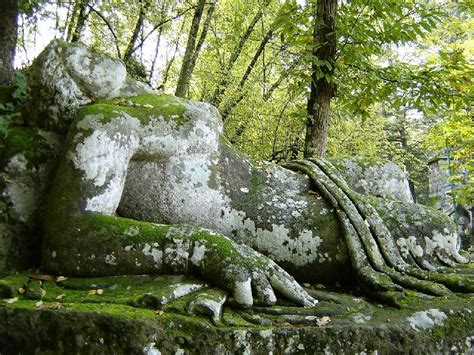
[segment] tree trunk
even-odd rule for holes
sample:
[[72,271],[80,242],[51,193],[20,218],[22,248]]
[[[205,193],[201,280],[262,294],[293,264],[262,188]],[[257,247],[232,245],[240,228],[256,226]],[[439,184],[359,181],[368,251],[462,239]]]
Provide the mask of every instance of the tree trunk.
[[313,39],[311,83],[310,95],[307,104],[307,113],[304,157],[324,157],[326,153],[330,108],[330,102],[334,95],[335,88],[333,83],[336,49],[336,28],[335,24],[336,20],[337,0],[317,0],[317,9],[313,33]]
[[163,90],[165,89],[165,86],[169,78],[169,74],[171,67],[172,67],[178,51],[181,35],[182,34],[186,24],[186,18],[185,16],[181,25],[178,35],[174,44],[174,50],[173,55],[170,60],[167,60],[165,67],[165,68],[161,85],[158,86]]
[[[242,50],[246,42],[249,38],[253,31],[256,25],[263,15],[263,11],[259,10],[252,20],[248,27],[246,31],[240,39],[240,40],[234,48],[229,58],[228,64],[223,70],[223,75],[210,99],[210,103],[217,107],[221,103],[223,95],[227,88],[229,84],[230,80],[230,74],[235,63],[239,57]],[[268,6],[271,0],[265,0],[264,7]]]
[[244,90],[244,86],[248,79],[262,53],[263,53],[266,46],[273,35],[273,29],[270,29],[266,34],[262,40],[246,70],[239,83],[237,89],[239,93],[238,97],[230,101],[223,109],[221,113],[223,121],[225,121],[233,108],[237,105],[242,101],[246,94]]
[[18,0],[2,0],[2,9],[0,12],[0,85],[10,85],[13,79],[14,69],[14,62],[17,39],[18,19]]
[[207,12],[206,16],[199,39],[197,43],[191,59],[191,63],[190,65],[191,69],[189,75],[190,76],[191,76],[198,58],[201,49],[203,45],[208,32],[211,20],[215,9],[215,4],[217,3],[212,3],[214,4],[211,4]]
[[196,46],[196,42],[202,16],[206,0],[200,0],[196,8],[193,19],[191,25],[182,65],[178,81],[176,90],[175,95],[179,97],[183,97],[187,94],[187,90],[189,85],[191,72],[192,72],[192,60]]
[[88,17],[89,17],[91,10],[89,9],[88,11],[88,0],[85,0],[80,3],[80,7],[76,25],[73,33],[71,39],[71,43],[74,43],[79,41],[86,22]]
[[125,53],[123,57],[124,62],[127,62],[130,58],[135,50],[136,50],[135,45],[136,42],[138,38],[138,36],[143,27],[144,20],[145,16],[145,14],[150,5],[149,1],[144,4],[143,5],[143,0],[140,0],[139,3],[140,8],[139,15],[132,36],[128,45]]
[[154,57],[153,58],[151,67],[148,80],[148,84],[151,86],[153,86],[152,81],[154,73],[155,67],[158,57],[160,44],[163,31],[163,30],[161,27],[158,31],[157,41],[155,49]]

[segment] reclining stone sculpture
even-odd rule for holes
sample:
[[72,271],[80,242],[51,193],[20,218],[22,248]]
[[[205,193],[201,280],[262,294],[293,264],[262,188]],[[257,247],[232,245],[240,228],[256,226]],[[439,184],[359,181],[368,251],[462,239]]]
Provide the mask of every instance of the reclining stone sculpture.
[[453,227],[443,215],[424,206],[361,195],[351,190],[328,160],[305,160],[288,163],[286,168],[268,163],[255,163],[234,149],[224,138],[222,122],[218,111],[209,104],[190,101],[163,94],[157,95],[125,76],[119,61],[89,52],[85,47],[56,41],[50,44],[33,64],[31,98],[43,104],[34,106],[30,121],[39,127],[68,133],[63,153],[50,195],[44,225],[42,259],[43,267],[52,272],[72,276],[160,273],[195,273],[232,293],[236,301],[243,305],[261,304],[270,305],[276,302],[275,290],[300,305],[311,306],[317,302],[296,282],[348,282],[352,277],[373,296],[394,304],[407,288],[438,295],[447,295],[452,291],[473,292],[472,275],[455,273],[466,260],[458,252],[457,238]]

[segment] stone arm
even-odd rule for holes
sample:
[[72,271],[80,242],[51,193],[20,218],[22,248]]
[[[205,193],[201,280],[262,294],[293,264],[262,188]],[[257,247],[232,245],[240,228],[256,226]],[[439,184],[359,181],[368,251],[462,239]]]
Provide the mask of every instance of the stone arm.
[[140,121],[122,112],[118,117],[107,120],[100,115],[90,115],[78,120],[71,126],[58,172],[51,191],[44,227],[43,256],[43,268],[53,272],[73,276],[98,276],[126,274],[197,273],[214,284],[232,292],[236,301],[243,305],[261,304],[270,305],[276,302],[274,289],[300,305],[310,306],[316,303],[293,278],[271,260],[244,245],[239,245],[222,235],[203,228],[181,225],[171,226],[138,221],[115,216],[125,182],[129,161],[140,152]]

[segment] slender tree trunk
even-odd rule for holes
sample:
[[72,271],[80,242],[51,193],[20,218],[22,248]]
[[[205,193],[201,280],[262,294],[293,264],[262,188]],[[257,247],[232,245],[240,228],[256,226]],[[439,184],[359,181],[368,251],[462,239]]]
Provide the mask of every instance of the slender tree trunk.
[[182,34],[185,27],[186,21],[186,17],[185,17],[182,22],[179,33],[176,40],[174,44],[175,46],[174,50],[173,55],[170,60],[167,60],[163,76],[162,85],[161,83],[160,88],[164,90],[164,89],[169,77],[169,73],[176,57],[176,55],[178,51],[181,35]]
[[330,102],[334,95],[335,88],[333,83],[336,49],[336,26],[335,28],[337,5],[337,0],[318,0],[313,36],[313,54],[310,95],[308,99],[307,106],[306,134],[305,139],[304,157],[324,157],[326,153],[330,110]]
[[18,20],[18,0],[2,0],[2,9],[0,12],[0,85],[10,85],[13,79],[15,53],[17,40]]
[[89,1],[87,0],[83,0],[82,2],[81,0],[79,11],[75,28],[73,33],[71,37],[71,43],[74,43],[79,41],[86,22],[90,14],[91,10],[89,8],[88,10],[88,5]]
[[[234,48],[229,58],[228,64],[223,69],[222,78],[219,82],[210,100],[210,103],[217,107],[221,103],[223,95],[227,88],[230,82],[230,74],[232,70],[235,63],[239,57],[245,44],[254,30],[256,25],[263,15],[263,11],[259,10],[250,23],[245,32],[242,36],[239,41]],[[266,0],[264,4],[265,8],[272,1],[270,0]]]
[[190,76],[191,76],[198,58],[201,49],[203,45],[208,32],[213,13],[214,13],[215,7],[215,3],[214,3],[212,4],[211,4],[207,12],[206,16],[199,39],[197,43],[191,59],[191,63],[190,65],[191,69],[189,75]]
[[186,95],[190,80],[190,75],[192,71],[191,65],[193,56],[196,46],[196,42],[202,16],[206,0],[199,0],[198,4],[195,10],[189,34],[182,65],[180,72],[176,90],[175,95],[179,97],[183,97]]
[[287,68],[282,71],[279,77],[270,87],[265,93],[263,96],[263,100],[266,101],[270,100],[271,97],[273,93],[290,74],[299,64],[300,60],[295,60],[294,62],[290,64]]
[[270,29],[266,34],[262,40],[246,70],[239,83],[237,89],[239,93],[238,97],[228,103],[221,112],[223,121],[225,120],[233,108],[241,102],[245,96],[244,86],[248,79],[262,53],[263,53],[266,46],[273,35],[273,29]]
[[148,84],[151,85],[152,85],[152,81],[158,56],[159,52],[160,42],[161,44],[161,38],[163,30],[161,27],[158,31],[157,41],[155,49],[154,57],[153,58],[151,67],[148,80]]
[[69,22],[67,26],[66,36],[66,40],[67,42],[71,41],[72,36],[75,28],[76,19],[77,15],[80,10],[80,3],[75,3],[73,7],[72,13],[70,15]]
[[[147,1],[144,5],[144,0],[140,0],[139,3],[140,9],[138,18],[133,32],[125,53],[123,57],[124,62],[127,62],[130,58],[132,54],[136,49],[135,44],[142,29],[146,12],[150,5],[151,4]],[[141,43],[143,43],[142,40]]]

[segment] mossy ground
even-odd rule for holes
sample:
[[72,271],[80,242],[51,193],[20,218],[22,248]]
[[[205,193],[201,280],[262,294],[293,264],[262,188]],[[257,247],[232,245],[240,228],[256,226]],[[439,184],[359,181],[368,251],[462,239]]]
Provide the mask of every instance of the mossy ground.
[[[21,324],[28,319],[32,333],[42,332],[34,326],[50,327],[52,322],[64,338],[54,340],[54,334],[48,334],[48,345],[43,344],[41,339],[30,339],[28,346],[51,350],[61,342],[71,341],[78,346],[78,335],[83,336],[82,349],[92,350],[93,341],[87,342],[90,333],[72,320],[88,319],[90,326],[108,324],[111,330],[117,322],[126,325],[127,332],[137,332],[134,340],[126,346],[136,345],[136,349],[145,346],[154,339],[164,339],[159,348],[166,353],[181,348],[192,353],[205,349],[216,349],[220,346],[231,351],[236,350],[236,334],[246,334],[244,342],[258,353],[264,353],[261,334],[270,332],[274,338],[274,345],[284,349],[284,343],[297,336],[302,348],[322,351],[326,346],[333,351],[392,350],[417,353],[422,353],[423,349],[440,350],[455,346],[460,352],[467,351],[470,337],[474,336],[474,295],[458,295],[448,298],[432,297],[408,291],[401,310],[373,303],[365,299],[335,289],[328,290],[319,286],[310,292],[320,296],[320,303],[314,308],[295,307],[283,300],[273,307],[258,307],[239,309],[226,305],[221,322],[215,325],[205,316],[192,316],[187,313],[187,304],[198,296],[213,289],[206,289],[194,292],[156,309],[150,308],[137,300],[144,295],[164,295],[175,283],[192,283],[201,281],[182,276],[124,276],[101,278],[71,279],[55,282],[54,278],[21,274],[7,276],[0,279],[0,290],[3,301],[0,302],[0,318],[6,319],[4,326],[0,326],[0,338],[9,335],[13,345],[16,340],[13,329],[6,329],[6,323],[11,327],[15,319]],[[407,320],[413,313],[430,309],[436,309],[446,314],[447,318],[442,326],[435,326],[429,329],[414,329]],[[43,296],[42,301],[29,299],[25,290],[31,282],[36,282],[42,278]],[[124,344],[117,340],[110,340],[105,333],[99,337],[106,337],[118,352]],[[17,351],[28,345],[17,343]],[[124,335],[124,341],[130,341],[130,334]],[[107,346],[98,341],[96,346]],[[64,327],[74,327],[67,332]],[[343,348],[350,343],[352,348]],[[334,336],[339,340],[336,345]],[[73,339],[67,339],[68,333]],[[11,344],[7,349],[14,349]]]

